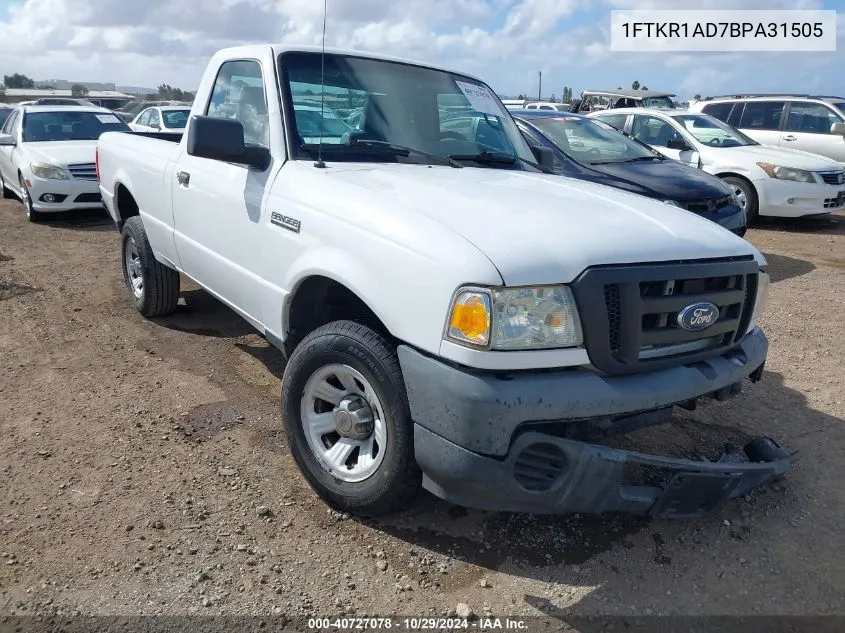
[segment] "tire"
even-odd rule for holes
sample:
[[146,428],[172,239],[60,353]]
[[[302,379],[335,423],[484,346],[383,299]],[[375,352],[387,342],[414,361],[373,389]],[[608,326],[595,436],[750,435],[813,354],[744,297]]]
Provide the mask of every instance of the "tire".
[[122,265],[124,280],[136,309],[146,317],[164,316],[170,314],[175,310],[179,297],[180,280],[179,273],[156,260],[148,240],[140,217],[134,215],[125,222],[122,232]]
[[723,177],[724,182],[728,183],[733,189],[740,201],[745,200],[744,208],[746,217],[746,224],[750,226],[758,217],[759,205],[757,194],[755,189],[751,183],[743,178],[732,176]]
[[[397,510],[411,502],[421,485],[421,472],[414,459],[413,428],[405,387],[395,348],[385,337],[366,326],[350,321],[337,321],[325,325],[307,335],[290,356],[284,373],[282,387],[282,410],[284,427],[292,455],[304,477],[322,499],[337,510],[368,516],[375,516]],[[343,399],[339,404],[313,397],[315,384],[332,386],[332,379],[344,389],[335,389],[334,396],[343,393],[345,398],[364,398],[375,421],[369,438],[356,440],[340,436],[334,426],[338,409],[343,408]],[[319,416],[318,407],[333,427],[322,436],[302,420],[312,414]],[[357,442],[358,450],[353,449],[345,463],[335,463],[336,467],[329,466],[331,453],[345,441],[349,445]],[[357,374],[364,383],[353,377],[357,387],[351,390],[345,387],[352,374]],[[373,458],[373,445],[378,446],[378,454]],[[321,443],[315,450],[315,435]]]
[[29,192],[22,174],[19,174],[20,197],[25,210],[26,216],[29,222],[39,222],[42,218],[42,214],[37,211],[33,208],[33,204]]
[[8,189],[4,180],[0,173],[0,196],[3,199],[10,199],[14,197],[13,193]]

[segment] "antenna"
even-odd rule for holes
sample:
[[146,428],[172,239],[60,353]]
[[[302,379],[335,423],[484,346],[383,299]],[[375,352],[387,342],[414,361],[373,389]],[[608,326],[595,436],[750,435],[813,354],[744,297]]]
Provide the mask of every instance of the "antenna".
[[318,158],[314,165],[317,168],[324,168],[327,166],[322,159],[322,149],[323,137],[324,115],[325,89],[325,42],[326,26],[327,4],[327,0],[324,0],[324,12],[322,34],[321,69],[321,110],[320,133],[318,149]]

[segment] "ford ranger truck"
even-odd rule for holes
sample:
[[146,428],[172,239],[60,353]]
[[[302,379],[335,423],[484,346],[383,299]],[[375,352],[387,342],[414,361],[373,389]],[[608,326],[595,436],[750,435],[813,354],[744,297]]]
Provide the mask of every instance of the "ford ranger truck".
[[[529,147],[494,91],[476,77],[421,63],[362,53],[257,44],[220,51],[209,61],[182,137],[108,132],[98,142],[97,169],[103,200],[121,234],[123,274],[131,299],[142,316],[162,318],[178,308],[180,274],[195,281],[259,330],[287,359],[282,385],[282,418],[291,453],[306,480],[325,501],[337,509],[367,515],[388,512],[408,502],[421,487],[455,504],[487,509],[552,513],[620,511],[674,517],[701,515],[787,471],[794,456],[764,437],[714,460],[680,459],[614,449],[597,443],[596,437],[668,421],[675,405],[692,408],[700,397],[727,398],[762,377],[768,342],[757,323],[770,285],[764,258],[752,245],[717,225],[663,203],[597,184],[549,175],[547,150]],[[474,122],[466,128],[445,124],[456,116]]]

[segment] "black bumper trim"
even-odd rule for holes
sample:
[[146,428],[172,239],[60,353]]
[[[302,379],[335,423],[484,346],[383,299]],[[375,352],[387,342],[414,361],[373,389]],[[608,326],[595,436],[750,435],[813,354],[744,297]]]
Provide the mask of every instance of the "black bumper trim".
[[[621,512],[665,518],[689,518],[709,515],[719,510],[724,503],[784,474],[797,457],[784,452],[774,461],[765,462],[723,463],[670,458],[631,452],[530,432],[518,435],[506,459],[496,459],[471,452],[415,424],[414,433],[416,459],[424,473],[423,486],[433,494],[455,504],[486,510],[545,514]],[[541,491],[525,489],[514,476],[519,457],[525,450],[538,445],[556,447],[564,456],[565,466],[551,486]],[[667,471],[673,475],[666,486],[626,484],[627,468],[632,465]]]

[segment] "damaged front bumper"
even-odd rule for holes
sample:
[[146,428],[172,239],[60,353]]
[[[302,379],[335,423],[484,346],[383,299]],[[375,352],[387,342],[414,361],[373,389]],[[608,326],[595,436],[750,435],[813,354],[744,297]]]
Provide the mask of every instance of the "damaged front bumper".
[[[425,475],[425,486],[430,492],[455,504],[487,510],[541,513],[592,513],[621,512],[667,518],[689,518],[709,515],[719,510],[723,504],[785,473],[795,458],[769,440],[758,438],[745,446],[749,455],[733,454],[731,462],[712,462],[670,458],[625,451],[534,432],[519,434],[504,461],[469,452],[416,424],[415,441],[417,459]],[[773,459],[769,461],[751,462],[749,457]],[[740,463],[732,461],[740,456],[750,460]]]
[[795,457],[767,438],[758,438],[713,462],[655,456],[597,445],[572,432],[582,428],[629,429],[666,420],[673,404],[693,408],[698,397],[709,396],[722,400],[739,392],[742,379],[760,380],[768,347],[764,334],[758,328],[744,338],[738,347],[721,356],[682,366],[641,374],[607,377],[585,369],[491,374],[448,365],[402,345],[398,350],[413,420],[416,461],[423,471],[423,486],[436,495],[458,505],[490,510],[541,513],[592,513],[619,512],[678,518],[701,516],[716,512],[725,502],[786,473]]

